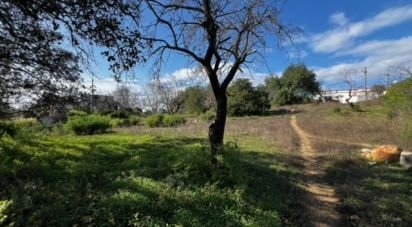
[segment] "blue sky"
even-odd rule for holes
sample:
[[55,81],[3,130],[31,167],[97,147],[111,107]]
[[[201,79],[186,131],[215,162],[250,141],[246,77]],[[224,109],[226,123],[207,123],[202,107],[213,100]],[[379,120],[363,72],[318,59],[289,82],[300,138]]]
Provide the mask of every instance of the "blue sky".
[[[274,73],[280,75],[289,64],[302,62],[315,71],[324,88],[336,89],[346,87],[343,82],[345,72],[350,71],[349,77],[359,86],[363,86],[363,77],[361,70],[367,67],[369,80],[368,84],[385,83],[385,76],[391,67],[402,64],[408,66],[412,66],[412,0],[393,0],[389,1],[367,0],[344,0],[339,1],[315,0],[308,1],[298,0],[290,0],[283,6],[281,17],[284,23],[302,27],[304,31],[303,39],[298,40],[299,55],[294,51],[287,53],[277,49],[274,44],[265,56],[267,64],[263,67],[259,65],[253,65],[249,74],[243,76],[249,77],[257,84],[261,83],[267,74]],[[183,79],[190,75],[193,71],[192,66],[188,66],[187,61],[182,57],[173,55],[163,70],[164,79],[174,78]],[[107,65],[103,59],[97,57],[98,61],[93,70],[100,77],[97,81],[97,90],[104,93],[112,90],[117,86],[110,77],[110,73],[107,69]],[[136,78],[139,84],[146,84],[150,79],[149,65],[135,67]],[[85,75],[85,82],[89,83],[89,77]]]

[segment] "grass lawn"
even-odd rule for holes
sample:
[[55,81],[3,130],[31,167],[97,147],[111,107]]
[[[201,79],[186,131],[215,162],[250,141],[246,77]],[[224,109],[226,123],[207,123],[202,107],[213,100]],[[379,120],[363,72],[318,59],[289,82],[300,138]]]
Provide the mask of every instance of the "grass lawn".
[[31,226],[82,226],[86,225],[105,226],[165,226],[166,224],[184,226],[261,226],[300,225],[302,221],[302,199],[304,193],[299,182],[299,166],[293,163],[290,156],[281,151],[266,139],[246,134],[235,136],[239,143],[239,149],[232,144],[219,158],[222,162],[216,167],[209,164],[208,147],[204,137],[199,134],[186,134],[172,133],[175,129],[170,129],[170,133],[165,132],[137,133],[127,131],[91,136],[58,136],[24,135],[13,138],[4,135],[0,140],[0,225]]

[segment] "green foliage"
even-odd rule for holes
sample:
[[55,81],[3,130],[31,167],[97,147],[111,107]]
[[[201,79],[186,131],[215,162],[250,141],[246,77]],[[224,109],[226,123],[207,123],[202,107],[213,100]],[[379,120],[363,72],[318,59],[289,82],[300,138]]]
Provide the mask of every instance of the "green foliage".
[[[201,145],[201,140],[194,138],[170,138],[123,134],[108,134],[99,136],[66,136],[43,138],[39,140],[16,140],[9,137],[0,138],[0,189],[0,224],[19,226],[109,226],[167,226],[281,226],[280,216],[290,224],[292,216],[285,216],[288,210],[292,213],[299,213],[299,209],[286,201],[295,201],[289,193],[299,187],[287,183],[290,177],[267,167],[249,162],[238,148],[229,146],[219,157],[221,161],[218,168],[210,163],[208,146]],[[263,157],[251,152],[253,162],[258,162]]]
[[286,69],[281,78],[273,77],[269,78],[265,80],[265,87],[266,91],[270,94],[273,102],[279,105],[296,104],[307,102],[309,102],[313,96],[320,92],[320,85],[316,78],[316,74],[312,71],[308,69],[304,64],[298,64],[296,65],[291,65]]
[[71,116],[71,118],[76,117],[83,117],[88,115],[88,113],[83,111],[77,110],[70,110],[67,115],[68,115],[69,119]]
[[229,115],[235,116],[254,115],[260,115],[266,112],[270,108],[270,104],[269,100],[268,95],[262,87],[254,88],[251,83],[249,79],[238,79],[232,83],[228,90],[229,96],[228,111]]
[[363,111],[360,105],[359,104],[355,104],[353,102],[351,105],[351,111],[354,112],[363,112]]
[[[355,159],[334,161],[326,171],[326,179],[335,186],[337,194],[341,200],[337,207],[342,216],[342,222],[352,226],[411,226],[412,222],[411,209],[412,211],[412,198],[410,195],[410,186],[412,183],[412,175],[397,165],[389,165],[385,164],[379,165],[371,165],[366,161]],[[356,219],[352,218],[355,214],[358,218]]]
[[0,121],[0,137],[4,135],[5,134],[12,136],[12,137],[16,135],[17,131],[17,127],[16,126],[13,122],[9,121]]
[[409,117],[409,118],[406,123],[406,125],[403,131],[403,138],[405,142],[405,144],[407,144],[411,146],[412,148],[412,117]]
[[194,114],[198,114],[202,113],[206,110],[204,102],[205,100],[205,89],[204,89],[200,87],[190,87],[185,90],[183,95],[184,97],[184,108],[187,113]]
[[408,114],[412,114],[412,77],[410,78],[405,80],[397,83],[393,85],[388,89],[386,94],[384,98],[384,104],[387,108],[391,115],[405,114],[410,115]]
[[114,127],[123,127],[134,126],[139,124],[141,119],[140,116],[132,115],[130,115],[126,118],[113,118],[113,116],[111,116],[111,125]]
[[184,124],[186,121],[184,117],[180,115],[165,115],[163,118],[163,126],[168,127],[173,127],[179,125]]
[[201,119],[204,121],[209,122],[214,120],[216,116],[216,112],[215,111],[211,109],[212,110],[209,110],[202,114]]
[[110,123],[113,128],[120,127],[125,125],[125,119],[113,118],[110,121]]
[[184,117],[180,115],[168,115],[156,114],[150,116],[146,119],[145,124],[149,127],[173,127],[182,124],[184,124],[186,121]]
[[163,124],[163,118],[164,116],[160,114],[156,114],[152,115],[148,117],[147,118],[145,122],[146,126],[151,127],[161,127]]
[[134,126],[139,124],[141,120],[140,116],[132,115],[130,115],[127,120],[129,122],[127,122],[129,126]]
[[81,116],[71,117],[67,123],[67,126],[72,130],[73,130],[76,135],[88,135],[100,133],[104,133],[105,132],[112,127],[111,121],[110,117],[93,114],[94,115]]
[[341,113],[342,111],[343,110],[339,107],[334,107],[332,111],[334,112],[332,113]]

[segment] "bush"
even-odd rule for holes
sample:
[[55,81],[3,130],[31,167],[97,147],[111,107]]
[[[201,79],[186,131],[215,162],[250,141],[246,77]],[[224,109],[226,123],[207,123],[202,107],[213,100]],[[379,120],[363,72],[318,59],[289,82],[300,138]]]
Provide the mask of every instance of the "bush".
[[129,126],[139,125],[137,124],[139,124],[141,120],[139,116],[133,115],[131,115],[127,120]]
[[69,122],[68,120],[67,125],[71,130],[73,130],[75,134],[80,135],[88,135],[107,132],[106,131],[106,130],[112,127],[111,120],[109,117],[93,114],[95,115],[80,116],[69,118]]
[[179,115],[165,115],[163,118],[163,126],[169,127],[173,127],[182,124],[184,124],[186,121],[184,117]]
[[110,120],[110,122],[112,126],[112,127],[116,128],[114,127],[120,127],[125,125],[125,121],[124,119],[114,118]]
[[145,124],[149,127],[159,127],[163,125],[163,115],[159,114],[155,114],[150,116],[146,119]]
[[124,110],[118,110],[114,111],[111,115],[110,114],[111,118],[116,118],[127,119],[132,113],[130,111]]
[[341,113],[342,111],[343,110],[339,107],[334,107],[333,109],[333,113]]
[[0,137],[6,134],[10,135],[12,137],[16,135],[17,133],[17,129],[16,125],[12,122],[6,121],[0,121]]
[[216,115],[215,111],[211,110],[206,111],[203,115],[202,113],[201,119],[204,121],[209,122],[214,120]]
[[83,117],[88,115],[89,114],[83,111],[76,110],[72,110],[70,111],[69,111],[67,115],[69,116],[67,117],[73,117],[71,118],[76,117]]
[[271,108],[270,107],[269,94],[261,87],[253,87],[251,82],[247,79],[239,79],[234,81],[232,85],[227,89],[230,95],[228,102],[228,114],[232,116],[259,115],[265,114],[264,113]]
[[363,111],[360,106],[359,104],[352,104],[351,110],[354,112],[363,112]]

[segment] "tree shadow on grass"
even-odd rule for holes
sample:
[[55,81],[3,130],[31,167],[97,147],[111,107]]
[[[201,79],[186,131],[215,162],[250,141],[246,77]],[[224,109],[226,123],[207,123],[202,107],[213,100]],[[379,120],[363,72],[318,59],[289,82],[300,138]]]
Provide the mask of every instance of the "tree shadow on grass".
[[327,177],[332,184],[336,187],[336,192],[341,201],[338,210],[343,214],[344,223],[348,226],[412,226],[412,193],[411,189],[412,181],[412,170],[406,171],[396,164],[379,164],[371,165],[367,162],[356,158],[345,160],[341,160],[333,163],[327,171]]
[[143,226],[163,225],[167,223],[178,224],[185,226],[240,226],[250,224],[261,226],[292,225],[300,224],[301,203],[302,192],[297,181],[298,173],[289,171],[286,166],[279,165],[288,158],[277,154],[262,153],[253,151],[231,152],[222,155],[222,164],[217,167],[210,164],[207,149],[202,145],[206,140],[197,138],[157,138],[141,141],[108,140],[104,136],[88,140],[77,137],[44,141],[17,141],[13,144],[5,142],[1,143],[0,164],[0,205],[6,208],[0,210],[0,225],[35,226],[43,225],[52,226],[85,225],[112,226],[132,225],[138,223]]

